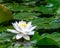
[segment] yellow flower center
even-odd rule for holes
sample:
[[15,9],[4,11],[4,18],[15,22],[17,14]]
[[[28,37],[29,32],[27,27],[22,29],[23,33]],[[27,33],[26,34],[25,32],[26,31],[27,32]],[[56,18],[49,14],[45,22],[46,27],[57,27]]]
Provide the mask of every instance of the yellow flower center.
[[27,25],[26,22],[21,23],[17,24],[22,28],[23,28]]
[[19,34],[24,34],[21,32],[19,32]]

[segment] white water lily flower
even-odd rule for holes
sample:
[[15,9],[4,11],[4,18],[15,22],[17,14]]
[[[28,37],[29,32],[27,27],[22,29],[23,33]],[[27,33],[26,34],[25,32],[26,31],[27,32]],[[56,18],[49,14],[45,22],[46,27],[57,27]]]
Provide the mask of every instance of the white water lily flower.
[[7,29],[7,31],[18,34],[16,35],[16,39],[19,39],[23,37],[24,39],[29,40],[30,40],[29,34],[30,35],[34,35],[34,31],[33,31],[36,27],[37,26],[32,26],[31,22],[26,23],[25,21],[21,21],[13,23],[12,24],[15,29],[16,30],[11,29]]

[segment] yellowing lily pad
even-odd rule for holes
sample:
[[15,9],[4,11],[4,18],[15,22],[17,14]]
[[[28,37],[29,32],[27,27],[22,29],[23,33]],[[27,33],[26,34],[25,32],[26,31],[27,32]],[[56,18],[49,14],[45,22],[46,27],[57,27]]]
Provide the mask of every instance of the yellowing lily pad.
[[13,19],[12,13],[11,12],[8,8],[1,4],[0,5],[0,23],[11,20],[12,19]]

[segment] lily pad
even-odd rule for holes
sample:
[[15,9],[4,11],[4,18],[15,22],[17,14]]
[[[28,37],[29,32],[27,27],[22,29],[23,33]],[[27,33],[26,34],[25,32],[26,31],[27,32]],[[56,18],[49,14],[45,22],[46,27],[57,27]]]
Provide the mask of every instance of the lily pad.
[[8,21],[13,19],[12,13],[11,12],[8,8],[1,4],[0,5],[0,23]]

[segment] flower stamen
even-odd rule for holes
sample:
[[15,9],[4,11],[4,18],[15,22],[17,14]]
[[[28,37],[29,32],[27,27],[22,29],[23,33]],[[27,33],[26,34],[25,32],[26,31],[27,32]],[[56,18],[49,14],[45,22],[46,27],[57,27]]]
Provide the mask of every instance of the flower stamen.
[[27,25],[24,21],[23,23],[19,23],[18,25],[23,28]]
[[21,32],[19,32],[19,34],[24,34]]

